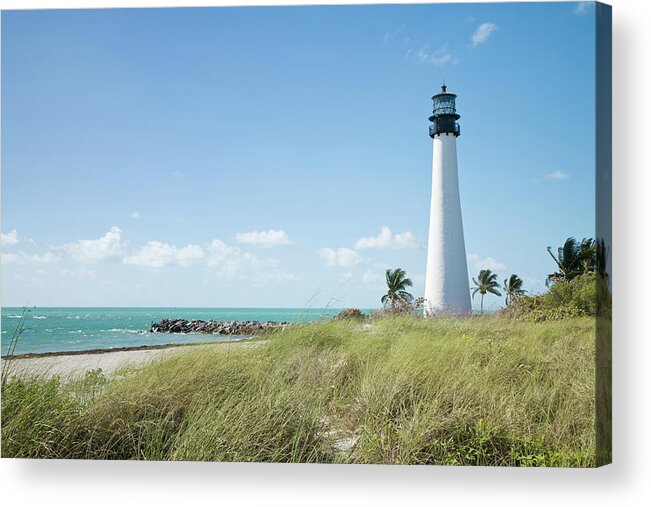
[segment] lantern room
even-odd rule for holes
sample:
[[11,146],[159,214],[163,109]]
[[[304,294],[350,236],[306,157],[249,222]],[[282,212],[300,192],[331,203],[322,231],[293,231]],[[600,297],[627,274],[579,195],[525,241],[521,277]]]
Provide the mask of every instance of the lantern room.
[[429,127],[429,134],[433,139],[436,135],[445,134],[451,134],[457,137],[460,135],[460,127],[457,121],[460,117],[456,110],[456,94],[447,92],[447,86],[444,84],[440,93],[432,97],[433,103],[433,111],[428,120],[434,123]]

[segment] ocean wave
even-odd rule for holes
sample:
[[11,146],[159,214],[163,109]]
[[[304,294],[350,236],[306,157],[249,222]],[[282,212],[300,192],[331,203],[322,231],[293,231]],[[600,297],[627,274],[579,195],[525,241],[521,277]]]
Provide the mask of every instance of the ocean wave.
[[47,318],[46,316],[34,316],[31,318],[39,320],[43,320]]
[[101,330],[99,331],[102,332],[122,332],[136,334],[142,334],[148,331],[143,330],[135,330],[131,329],[115,328],[111,328],[113,329]]
[[22,315],[8,315],[3,318],[17,319],[22,318]]

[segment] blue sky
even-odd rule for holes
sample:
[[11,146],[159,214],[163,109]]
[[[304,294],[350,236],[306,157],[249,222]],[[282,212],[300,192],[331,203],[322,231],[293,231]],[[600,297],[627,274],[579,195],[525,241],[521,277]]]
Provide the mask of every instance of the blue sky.
[[[594,9],[591,2],[560,3],[34,11],[2,12],[2,301],[4,306],[215,306],[268,307],[379,306],[385,268],[403,267],[414,281],[414,296],[423,295],[431,177],[431,141],[427,133],[431,102],[443,79],[457,96],[462,134],[458,141],[461,198],[470,276],[487,266],[501,278],[517,272],[531,292],[544,291],[544,278],[555,267],[545,248],[559,245],[568,237],[594,235]],[[504,301],[489,297],[485,306],[497,307]]]

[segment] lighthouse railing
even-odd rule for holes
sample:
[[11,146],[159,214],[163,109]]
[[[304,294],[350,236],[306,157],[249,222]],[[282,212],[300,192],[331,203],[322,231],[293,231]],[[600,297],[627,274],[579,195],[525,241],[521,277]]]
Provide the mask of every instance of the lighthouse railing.
[[458,137],[460,134],[460,125],[455,122],[453,128],[451,129],[448,127],[443,127],[437,122],[429,126],[429,134],[431,138],[438,134],[447,133],[451,133]]

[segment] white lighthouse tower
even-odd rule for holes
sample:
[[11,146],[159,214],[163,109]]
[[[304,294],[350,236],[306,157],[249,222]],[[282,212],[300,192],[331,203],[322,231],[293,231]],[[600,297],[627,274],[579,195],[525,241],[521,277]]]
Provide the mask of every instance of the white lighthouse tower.
[[448,92],[444,84],[441,92],[433,97],[433,112],[429,119],[433,124],[428,129],[433,142],[432,187],[424,309],[425,315],[449,314],[458,315],[471,313],[470,293],[460,200],[458,175],[456,141],[460,133],[455,103],[456,95]]

